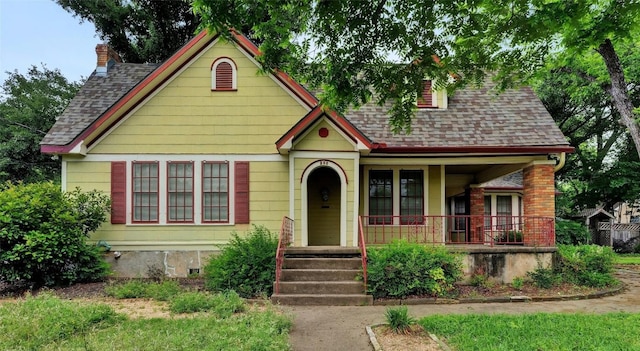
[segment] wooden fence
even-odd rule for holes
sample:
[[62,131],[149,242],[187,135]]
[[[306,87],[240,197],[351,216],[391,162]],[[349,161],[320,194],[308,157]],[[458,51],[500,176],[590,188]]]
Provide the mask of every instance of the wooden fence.
[[596,244],[612,246],[614,241],[619,241],[626,242],[633,238],[640,236],[640,223],[625,224],[606,222],[598,222],[598,237],[596,241]]

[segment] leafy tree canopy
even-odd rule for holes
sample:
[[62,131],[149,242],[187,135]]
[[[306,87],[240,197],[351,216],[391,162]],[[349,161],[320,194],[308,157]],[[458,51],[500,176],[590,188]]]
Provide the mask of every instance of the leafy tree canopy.
[[[315,0],[285,0],[276,2],[268,0],[193,0],[194,9],[209,29],[223,33],[229,28],[250,28],[261,41],[262,61],[267,70],[278,67],[295,75],[312,86],[324,88],[323,101],[339,110],[362,104],[373,97],[379,102],[389,99],[395,101],[391,111],[390,124],[396,132],[409,131],[414,109],[414,102],[421,88],[421,79],[429,77],[451,88],[472,82],[481,83],[488,72],[495,72],[501,89],[530,78],[552,57],[561,52],[576,56],[595,50],[603,58],[612,88],[608,91],[621,115],[621,120],[634,136],[635,145],[640,147],[640,133],[632,111],[633,107],[626,97],[628,92],[622,69],[613,44],[635,38],[640,24],[640,0],[475,0],[471,1],[439,0],[427,4],[419,0],[393,1],[382,0],[374,1],[348,0],[335,1]],[[451,72],[457,75],[455,82],[448,77]]]
[[55,0],[59,5],[69,12],[83,20],[93,23],[101,39],[108,41],[110,45],[121,57],[126,62],[137,63],[160,62],[169,57],[192,37],[200,23],[192,11],[190,3],[186,0],[173,0],[169,1],[157,0]]
[[[566,165],[559,173],[558,186],[563,193],[558,208],[560,217],[570,215],[576,210],[604,205],[609,211],[615,203],[625,201],[632,203],[640,197],[640,183],[638,179],[640,164],[631,139],[624,126],[618,123],[620,116],[614,105],[611,95],[607,91],[611,85],[607,75],[606,67],[595,51],[580,56],[560,57],[554,68],[546,72],[535,84],[536,91],[560,128],[567,137],[571,145],[575,147],[575,153],[569,155]],[[640,72],[637,65],[640,53],[633,42],[624,42],[619,48],[620,60],[625,68],[630,100],[635,105],[640,105],[640,91],[637,86],[640,81]]]
[[56,179],[60,172],[60,161],[53,160],[50,155],[44,155],[40,153],[40,141],[80,88],[80,83],[67,81],[59,70],[51,70],[43,66],[39,68],[35,66],[31,66],[25,75],[18,72],[10,72],[8,77],[2,84],[0,92],[0,155],[0,182],[21,180],[27,182]]

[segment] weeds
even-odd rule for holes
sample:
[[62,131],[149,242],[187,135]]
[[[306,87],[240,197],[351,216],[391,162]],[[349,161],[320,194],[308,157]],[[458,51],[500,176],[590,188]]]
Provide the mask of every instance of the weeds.
[[416,324],[417,320],[408,315],[408,310],[407,306],[402,306],[397,308],[387,308],[385,312],[385,318],[391,330],[396,333],[401,334],[406,334],[410,332],[412,326]]

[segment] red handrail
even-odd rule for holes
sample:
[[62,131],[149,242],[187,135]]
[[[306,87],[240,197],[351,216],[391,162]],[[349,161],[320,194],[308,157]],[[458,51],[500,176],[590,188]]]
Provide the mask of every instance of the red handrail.
[[279,240],[276,255],[276,278],[274,291],[277,295],[279,292],[279,286],[281,275],[282,268],[284,260],[284,254],[286,247],[290,245],[292,241],[293,234],[294,228],[294,221],[288,217],[284,216],[282,222],[281,229],[279,235]]
[[366,293],[367,285],[367,258],[366,243],[364,239],[364,235],[362,221],[362,216],[359,216],[359,220],[358,231],[359,231],[358,244],[361,250],[361,255],[363,274],[363,279],[365,291]]
[[551,217],[519,216],[497,215],[492,216],[474,215],[456,215],[408,216],[380,215],[370,216],[364,215],[359,218],[360,234],[366,244],[385,244],[398,239],[416,243],[429,244],[479,244],[491,246],[498,245],[555,246],[555,219]]

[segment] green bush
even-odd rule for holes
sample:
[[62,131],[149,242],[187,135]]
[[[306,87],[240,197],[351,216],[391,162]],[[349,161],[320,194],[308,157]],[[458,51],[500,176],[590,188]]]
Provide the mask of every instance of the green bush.
[[419,295],[442,296],[453,289],[453,283],[462,277],[461,261],[458,256],[450,253],[443,247],[427,246],[416,244],[410,244],[405,241],[397,241],[383,247],[377,248],[369,248],[367,252],[368,258],[367,272],[368,278],[368,291],[376,298],[405,298],[411,295]]
[[591,243],[591,235],[588,228],[582,223],[568,220],[557,219],[555,224],[556,242],[559,245],[583,245]]
[[540,288],[549,289],[561,283],[562,283],[562,276],[556,273],[553,268],[547,268],[539,267],[535,270],[526,274],[532,279],[533,284]]
[[403,306],[396,308],[387,308],[385,312],[385,318],[391,330],[396,333],[400,333],[405,334],[409,332],[411,328],[411,326],[417,323],[416,319],[408,315],[408,310],[407,306]]
[[555,270],[562,275],[564,280],[579,285],[594,287],[603,287],[611,285],[616,281],[613,275],[613,267],[615,258],[615,254],[610,247],[606,247],[594,245],[571,246],[567,245],[559,245],[558,250],[559,258],[556,263]]
[[0,185],[0,264],[0,281],[11,283],[25,283],[35,286],[47,286],[71,284],[76,282],[93,281],[103,278],[108,272],[108,266],[102,258],[99,247],[86,245],[87,235],[98,228],[106,219],[109,208],[109,200],[107,196],[95,191],[84,193],[77,189],[73,191],[64,193],[58,186],[50,182],[45,183],[19,184],[7,183]]
[[550,288],[563,282],[567,282],[581,286],[594,287],[605,287],[615,284],[616,280],[613,275],[613,266],[615,258],[615,254],[611,248],[594,245],[583,245],[579,246],[567,245],[559,245],[557,254],[554,261],[552,268],[539,268],[532,272],[528,273],[529,276],[537,286],[544,288]]
[[222,247],[220,255],[212,256],[205,267],[205,286],[208,290],[219,291],[234,290],[242,297],[247,298],[272,294],[275,278],[276,252],[279,239],[263,226],[254,226],[253,230],[248,233],[245,238],[240,237],[233,231],[231,240],[227,246]]
[[496,238],[496,242],[498,243],[515,244],[522,244],[523,242],[523,233],[520,231],[510,230],[502,233]]

